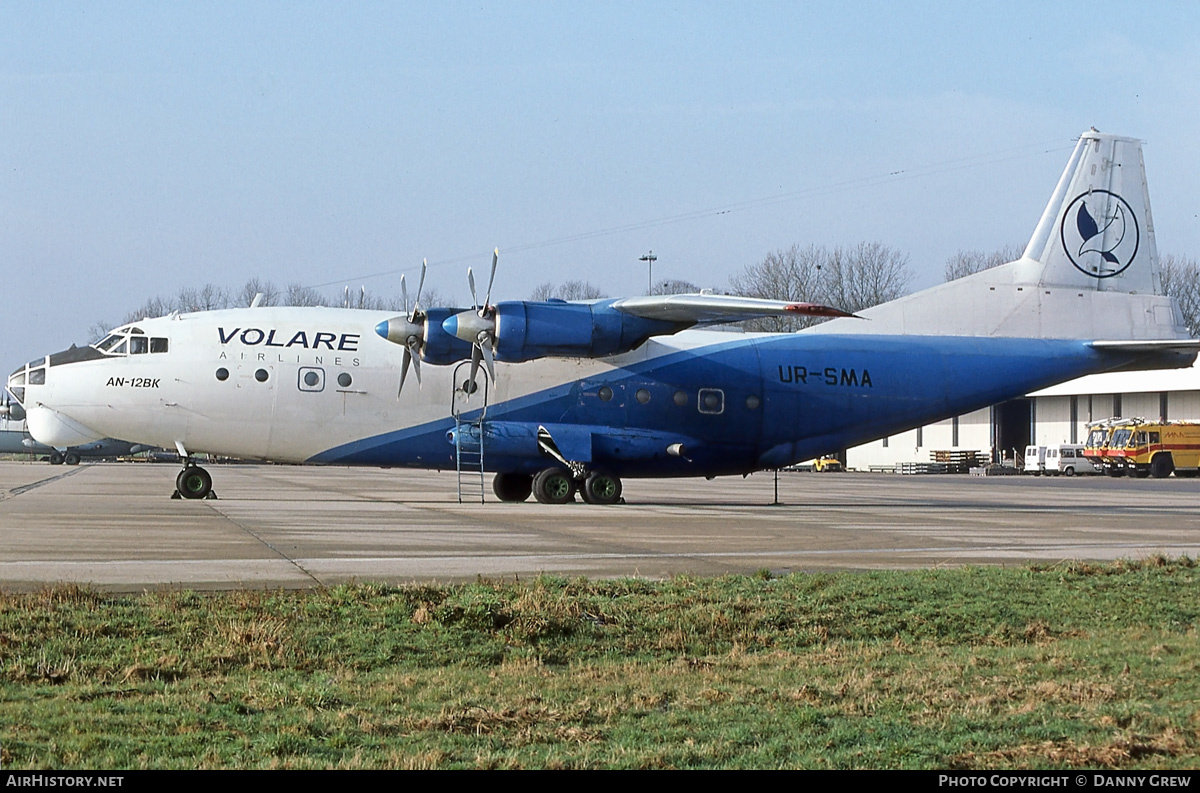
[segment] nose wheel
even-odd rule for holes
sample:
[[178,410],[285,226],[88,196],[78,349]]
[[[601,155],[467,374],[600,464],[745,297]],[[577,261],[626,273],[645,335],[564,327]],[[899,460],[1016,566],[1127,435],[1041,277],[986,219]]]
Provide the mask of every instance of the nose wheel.
[[217,498],[212,489],[212,477],[205,469],[195,465],[187,465],[178,475],[176,481],[176,498],[196,499]]

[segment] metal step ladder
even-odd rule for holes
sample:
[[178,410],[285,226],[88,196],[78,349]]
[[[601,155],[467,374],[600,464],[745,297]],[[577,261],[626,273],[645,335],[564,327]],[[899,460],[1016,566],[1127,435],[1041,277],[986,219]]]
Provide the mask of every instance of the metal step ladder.
[[[477,373],[476,385],[468,391],[470,362],[462,362],[455,369],[452,379],[451,412],[455,421],[454,434],[458,503],[476,502],[484,503],[484,458],[485,420],[490,386],[486,372],[481,367]],[[473,419],[464,418],[464,414],[469,415],[478,411]]]
[[482,417],[475,421],[467,421],[455,414],[456,428],[455,436],[458,503],[475,502],[483,503],[485,490],[484,477],[484,421]]

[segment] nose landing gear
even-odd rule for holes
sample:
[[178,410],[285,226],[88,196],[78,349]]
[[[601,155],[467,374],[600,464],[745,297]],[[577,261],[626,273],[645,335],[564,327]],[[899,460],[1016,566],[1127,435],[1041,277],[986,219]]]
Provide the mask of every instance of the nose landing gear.
[[197,499],[216,499],[216,495],[212,488],[212,477],[205,469],[189,462],[178,475],[176,481],[176,491],[172,498]]

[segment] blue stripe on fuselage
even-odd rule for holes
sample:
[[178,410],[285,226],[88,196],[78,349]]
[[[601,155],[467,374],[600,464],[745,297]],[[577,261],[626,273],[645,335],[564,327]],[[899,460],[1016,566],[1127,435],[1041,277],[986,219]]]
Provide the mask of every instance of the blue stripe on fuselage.
[[[601,436],[607,427],[635,428],[691,437],[699,443],[684,459],[662,455],[652,460],[609,459],[593,461],[621,475],[682,475],[736,473],[787,464],[979,408],[1082,375],[1121,366],[1134,356],[1097,353],[1085,340],[800,334],[738,335],[729,341],[687,350],[668,348],[665,354],[488,407],[487,420],[588,425]],[[363,439],[314,455],[312,462],[454,468],[453,447],[445,437],[455,422],[448,418]],[[548,461],[535,452],[525,458],[487,458],[488,470],[536,470]],[[698,397],[712,389],[724,398],[718,409],[703,411]],[[597,396],[602,385],[613,389],[614,397],[604,401]],[[644,403],[636,396],[639,389],[650,395]],[[676,404],[676,392],[682,392],[686,404]]]

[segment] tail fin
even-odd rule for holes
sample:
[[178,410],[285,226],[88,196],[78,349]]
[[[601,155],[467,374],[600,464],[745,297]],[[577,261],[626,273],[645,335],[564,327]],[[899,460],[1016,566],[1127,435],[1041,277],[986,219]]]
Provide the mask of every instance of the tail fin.
[[1106,339],[1180,339],[1189,337],[1174,299],[1162,295],[1160,270],[1140,142],[1135,139],[1103,134],[1091,129],[1080,138],[1020,260],[944,284],[859,312],[872,321],[836,320],[811,328],[804,332],[947,335]]
[[[1145,294],[1162,294],[1158,258],[1141,147],[1139,140],[1100,134],[1094,128],[1081,137],[1021,259],[1040,265],[1037,285]],[[1031,281],[1032,271],[1025,275]]]

